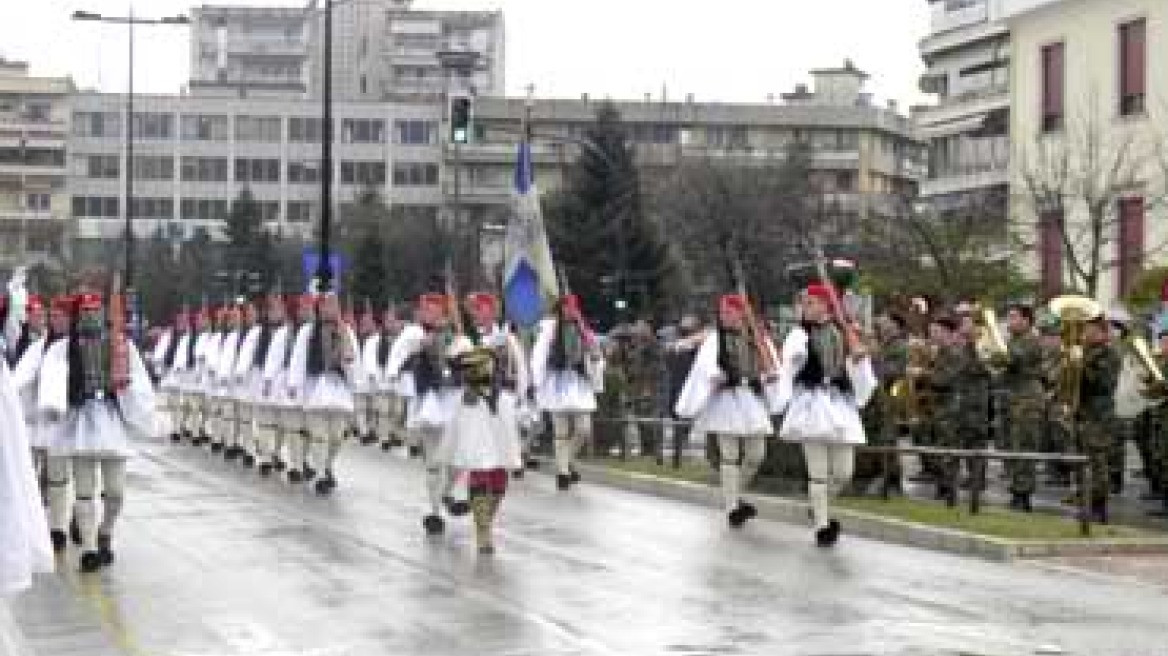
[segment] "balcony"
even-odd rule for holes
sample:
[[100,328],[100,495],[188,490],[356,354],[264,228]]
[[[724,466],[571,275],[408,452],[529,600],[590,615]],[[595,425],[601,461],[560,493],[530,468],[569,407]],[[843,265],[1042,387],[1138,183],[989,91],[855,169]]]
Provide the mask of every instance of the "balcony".
[[1009,181],[1009,171],[1006,162],[1000,164],[982,167],[970,167],[947,171],[940,175],[926,179],[921,181],[919,191],[921,197],[934,197],[988,189],[1007,185]]
[[308,56],[308,45],[302,41],[278,39],[234,39],[228,41],[227,48],[230,55],[248,57],[254,56],[259,57],[291,57],[302,58]]
[[918,47],[922,57],[927,63],[940,54],[976,43],[994,39],[1003,39],[1008,37],[1009,31],[1008,26],[1000,21],[983,21],[952,28],[943,32],[935,32],[921,40]]
[[937,130],[948,131],[943,124],[951,123],[970,117],[983,117],[991,112],[1009,108],[1009,84],[1004,83],[969,91],[951,96],[937,105],[921,109],[915,118],[918,124],[927,137],[929,132]]

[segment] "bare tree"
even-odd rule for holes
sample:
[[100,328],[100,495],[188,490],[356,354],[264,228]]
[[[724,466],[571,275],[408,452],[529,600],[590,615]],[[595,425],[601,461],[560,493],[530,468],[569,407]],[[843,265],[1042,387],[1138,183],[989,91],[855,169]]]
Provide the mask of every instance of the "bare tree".
[[1129,255],[1141,261],[1122,262],[1113,247],[1122,231],[1118,206],[1121,200],[1130,197],[1143,197],[1145,210],[1152,210],[1162,205],[1168,197],[1168,157],[1162,157],[1158,166],[1156,145],[1140,139],[1133,130],[1105,125],[1096,114],[1068,122],[1065,133],[1040,135],[1028,149],[1017,154],[1024,201],[1030,211],[1011,217],[1022,246],[1029,249],[1036,248],[1044,230],[1054,231],[1060,239],[1065,280],[1073,288],[1092,296],[1097,296],[1104,273],[1124,265],[1140,266],[1144,257],[1162,251],[1168,244],[1163,241],[1145,245],[1142,251]]

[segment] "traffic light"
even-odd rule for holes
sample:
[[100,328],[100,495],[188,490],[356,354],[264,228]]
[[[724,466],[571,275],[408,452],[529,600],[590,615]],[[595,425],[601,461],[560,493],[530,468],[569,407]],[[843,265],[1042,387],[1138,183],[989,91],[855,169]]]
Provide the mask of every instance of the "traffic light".
[[464,144],[469,143],[470,139],[471,123],[471,100],[467,97],[454,97],[451,102],[451,141],[455,143]]

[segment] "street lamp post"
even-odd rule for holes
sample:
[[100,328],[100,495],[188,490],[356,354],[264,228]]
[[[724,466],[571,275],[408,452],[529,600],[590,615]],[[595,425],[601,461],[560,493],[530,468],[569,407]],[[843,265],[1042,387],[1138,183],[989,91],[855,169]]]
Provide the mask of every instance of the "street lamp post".
[[125,293],[131,313],[130,326],[134,337],[139,337],[139,325],[136,299],[133,292],[134,274],[133,189],[133,159],[134,125],[133,105],[134,97],[134,25],[188,25],[190,21],[184,14],[160,18],[145,18],[134,16],[132,8],[128,16],[108,16],[93,12],[79,10],[72,13],[72,19],[78,21],[89,21],[128,25],[128,75],[126,113],[125,161],[124,168],[125,183],[124,218],[124,269],[123,273]]
[[323,101],[321,136],[321,207],[320,250],[317,271],[320,292],[324,293],[332,289],[333,273],[331,259],[332,197],[332,179],[333,175],[332,154],[332,20],[333,0],[325,0],[322,68],[322,103]]

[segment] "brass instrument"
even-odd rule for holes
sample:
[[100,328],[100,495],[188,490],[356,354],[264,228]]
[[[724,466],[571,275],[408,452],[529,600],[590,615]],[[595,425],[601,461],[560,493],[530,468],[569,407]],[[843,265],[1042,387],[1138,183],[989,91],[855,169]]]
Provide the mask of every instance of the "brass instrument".
[[[892,397],[900,401],[906,422],[910,425],[917,425],[923,421],[925,413],[925,400],[921,390],[919,376],[907,373],[905,376],[894,383],[890,393]],[[932,344],[922,337],[910,337],[907,347],[907,369],[912,370],[926,371],[932,368],[936,353]]]
[[1083,368],[1082,361],[1083,332],[1086,323],[1102,314],[1102,308],[1097,302],[1087,297],[1072,295],[1056,297],[1049,303],[1049,310],[1059,318],[1062,328],[1062,338],[1061,355],[1054,394],[1056,403],[1073,418],[1080,405]]
[[1164,374],[1153,356],[1147,340],[1141,336],[1132,334],[1123,340],[1125,345],[1131,352],[1144,371],[1144,385],[1143,396],[1147,398],[1163,398],[1167,390],[1165,385],[1166,381]]
[[1002,334],[994,309],[982,303],[975,312],[974,317],[977,334],[975,345],[975,349],[980,360],[985,363],[993,369],[999,369],[1008,358],[1009,353],[1007,344]]

